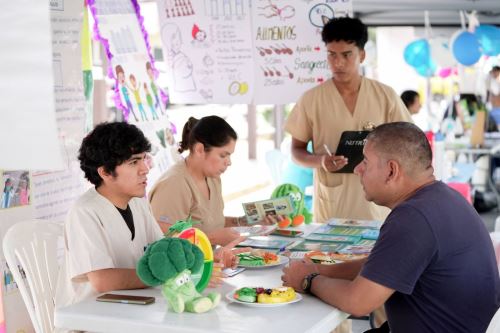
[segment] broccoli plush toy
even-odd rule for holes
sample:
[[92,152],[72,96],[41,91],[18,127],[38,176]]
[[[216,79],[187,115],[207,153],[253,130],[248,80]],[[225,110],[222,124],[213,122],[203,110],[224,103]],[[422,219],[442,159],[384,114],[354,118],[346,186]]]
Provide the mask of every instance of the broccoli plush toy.
[[281,228],[285,228],[289,226],[296,226],[300,225],[305,222],[307,224],[312,223],[312,215],[309,211],[305,205],[304,198],[304,194],[298,186],[292,184],[286,183],[278,186],[272,193],[271,198],[277,198],[285,196],[290,196],[293,202],[294,206],[294,212],[281,221],[278,225]]
[[146,285],[153,286],[162,285],[162,293],[166,299],[170,307],[174,312],[179,313],[186,311],[196,313],[207,312],[216,306],[220,301],[220,293],[212,292],[205,296],[201,295],[196,289],[191,277],[191,272],[196,272],[201,269],[204,261],[204,256],[201,250],[195,245],[184,239],[176,238],[164,238],[149,245],[144,255],[139,261],[137,265],[137,273],[139,277]]

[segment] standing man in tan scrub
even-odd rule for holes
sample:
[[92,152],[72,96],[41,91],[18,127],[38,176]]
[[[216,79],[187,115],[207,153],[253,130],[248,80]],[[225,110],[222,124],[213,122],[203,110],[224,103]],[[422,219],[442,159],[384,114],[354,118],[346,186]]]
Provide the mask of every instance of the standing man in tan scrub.
[[[410,115],[399,97],[392,88],[373,80],[360,76],[359,68],[365,57],[364,46],[368,38],[367,28],[359,19],[344,17],[332,19],[323,27],[322,38],[326,45],[328,62],[332,72],[333,78],[308,91],[301,97],[286,122],[285,130],[292,135],[292,154],[294,161],[303,166],[314,168],[314,221],[323,222],[333,217],[342,218],[377,220],[383,221],[388,214],[389,210],[366,201],[358,177],[352,173],[333,173],[346,165],[348,161],[342,156],[335,156],[335,151],[340,139],[342,132],[369,129],[384,123],[399,121],[411,121]],[[306,151],[307,144],[311,139],[313,143],[313,154]],[[333,155],[329,155],[325,147],[329,148]]]

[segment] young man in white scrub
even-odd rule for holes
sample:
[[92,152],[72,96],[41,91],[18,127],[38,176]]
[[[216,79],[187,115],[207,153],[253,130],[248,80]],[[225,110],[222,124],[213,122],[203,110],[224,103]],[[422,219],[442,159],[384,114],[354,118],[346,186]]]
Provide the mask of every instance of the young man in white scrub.
[[162,233],[151,212],[148,202],[144,198],[150,164],[148,153],[152,147],[138,127],[125,123],[105,123],[98,126],[84,138],[79,153],[80,166],[88,180],[94,185],[75,202],[67,217],[64,230],[65,250],[64,263],[60,273],[56,295],[56,307],[61,307],[94,297],[101,293],[113,290],[145,288],[136,274],[136,263],[142,256],[147,245],[163,237]]

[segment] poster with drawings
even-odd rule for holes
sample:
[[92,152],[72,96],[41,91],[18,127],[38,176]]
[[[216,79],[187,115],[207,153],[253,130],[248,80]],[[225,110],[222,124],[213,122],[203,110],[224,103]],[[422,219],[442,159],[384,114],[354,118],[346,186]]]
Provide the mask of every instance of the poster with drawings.
[[307,0],[297,1],[275,0],[255,0],[252,6],[252,18],[253,26],[252,35],[255,78],[255,104],[283,104],[294,102],[307,90],[329,79],[331,75],[327,61],[326,49],[321,38],[321,32],[325,23],[333,17],[352,16],[352,0]]
[[158,72],[154,66],[154,62],[148,48],[145,31],[138,17],[137,11],[139,8],[134,1],[126,0],[89,0],[89,5],[97,25],[96,32],[106,50],[110,63],[108,70],[108,76],[116,80],[115,91],[115,104],[123,111],[124,119],[129,122],[135,123],[160,120],[165,114],[165,105],[162,99],[164,95],[156,82]]
[[253,55],[251,42],[250,0],[157,0],[161,34],[164,56],[167,66],[168,83],[170,100],[174,103],[195,103],[199,104],[208,103],[250,103],[253,97],[254,86],[253,75]]
[[171,122],[143,122],[137,124],[137,125],[149,140],[151,144],[151,149],[150,154],[152,158],[152,164],[148,176],[147,188],[146,189],[148,194],[157,180],[167,171],[167,169],[178,161],[183,158],[177,150],[178,146],[174,136],[177,132],[176,126]]

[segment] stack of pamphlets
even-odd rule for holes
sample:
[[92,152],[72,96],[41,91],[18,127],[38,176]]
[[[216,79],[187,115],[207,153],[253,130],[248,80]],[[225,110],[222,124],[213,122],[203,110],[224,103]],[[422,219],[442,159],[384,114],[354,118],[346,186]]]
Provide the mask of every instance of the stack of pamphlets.
[[361,241],[355,244],[351,244],[343,247],[343,248],[338,251],[339,253],[348,254],[369,254],[373,248],[373,245],[374,247],[376,241],[374,240],[362,239]]
[[265,248],[268,249],[284,249],[295,241],[291,240],[272,239],[268,236],[256,236],[254,237],[250,237],[237,245],[240,247]]
[[379,230],[383,222],[375,221],[366,221],[348,220],[332,219],[315,230],[312,233],[305,237],[305,241],[299,244],[295,244],[291,249],[293,251],[317,251],[333,253],[362,254],[369,254],[379,235]]
[[304,240],[290,247],[290,251],[302,251],[306,252],[313,251],[319,251],[329,253],[339,252],[347,244],[343,243],[338,243],[328,242],[324,243],[320,242]]
[[246,236],[250,237],[255,236],[264,236],[268,235],[276,229],[277,229],[277,224],[273,224],[275,225],[255,225],[249,226],[233,227],[232,229],[237,232],[242,236]]

